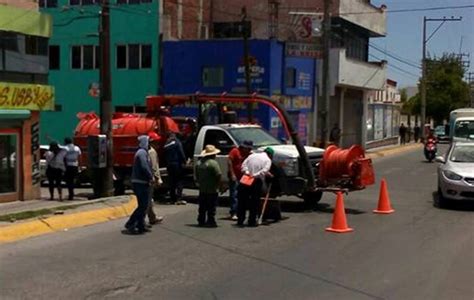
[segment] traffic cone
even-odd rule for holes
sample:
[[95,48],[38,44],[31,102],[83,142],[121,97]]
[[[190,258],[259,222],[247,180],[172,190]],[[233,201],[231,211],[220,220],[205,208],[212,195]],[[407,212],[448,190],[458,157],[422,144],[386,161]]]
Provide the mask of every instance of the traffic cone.
[[374,213],[383,214],[390,214],[394,212],[395,211],[391,206],[391,205],[388,192],[386,180],[382,178],[378,204],[378,205],[377,209],[373,210]]
[[337,192],[336,206],[335,207],[331,227],[326,228],[326,231],[334,232],[339,233],[344,233],[353,231],[353,229],[348,227],[345,212],[343,196],[341,192]]

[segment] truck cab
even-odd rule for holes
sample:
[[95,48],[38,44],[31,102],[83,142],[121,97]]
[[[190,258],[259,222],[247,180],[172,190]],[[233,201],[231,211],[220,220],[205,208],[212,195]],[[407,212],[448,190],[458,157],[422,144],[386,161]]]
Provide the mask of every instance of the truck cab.
[[[306,195],[306,177],[301,166],[301,161],[296,146],[292,145],[284,144],[267,132],[261,127],[257,125],[247,124],[221,124],[217,125],[207,125],[202,127],[197,136],[194,150],[193,165],[195,165],[200,158],[201,151],[204,149],[205,145],[212,144],[222,151],[216,158],[222,171],[224,183],[228,183],[228,155],[231,150],[239,145],[245,140],[251,140],[254,144],[254,151],[263,151],[266,147],[271,146],[275,152],[273,160],[275,164],[281,167],[284,174],[279,182],[282,194],[299,196],[304,198]],[[318,167],[324,153],[323,149],[305,146],[306,151],[310,160],[312,171],[316,178],[319,173]],[[319,191],[311,194],[311,201],[318,202],[322,195]]]

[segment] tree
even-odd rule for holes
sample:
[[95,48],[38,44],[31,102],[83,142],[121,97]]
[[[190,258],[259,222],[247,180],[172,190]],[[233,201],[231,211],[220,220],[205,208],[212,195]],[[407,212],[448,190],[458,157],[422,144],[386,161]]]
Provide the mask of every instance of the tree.
[[[440,58],[427,59],[426,63],[427,71],[427,98],[426,113],[427,117],[431,117],[438,124],[449,118],[450,111],[458,108],[467,107],[469,104],[469,87],[467,83],[463,81],[465,70],[458,56],[454,54],[445,54]],[[418,94],[408,101],[412,103],[413,112],[418,111],[420,105],[420,95]]]

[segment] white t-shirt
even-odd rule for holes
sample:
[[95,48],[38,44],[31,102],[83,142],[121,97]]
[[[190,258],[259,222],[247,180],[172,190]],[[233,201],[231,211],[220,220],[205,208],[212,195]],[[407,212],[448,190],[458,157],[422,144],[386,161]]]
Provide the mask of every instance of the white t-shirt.
[[65,156],[65,160],[66,166],[78,166],[79,164],[79,156],[81,155],[81,151],[79,147],[73,144],[69,144],[65,146],[64,147],[64,148],[66,152]]
[[47,166],[53,168],[60,169],[63,171],[67,170],[66,169],[65,164],[65,156],[67,152],[63,149],[62,149],[55,155],[52,151],[48,151],[45,153],[45,157],[47,164]]

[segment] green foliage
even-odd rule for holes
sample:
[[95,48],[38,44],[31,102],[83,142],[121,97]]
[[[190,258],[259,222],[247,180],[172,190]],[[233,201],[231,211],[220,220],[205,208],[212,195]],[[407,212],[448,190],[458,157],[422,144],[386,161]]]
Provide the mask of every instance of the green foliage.
[[[467,83],[463,81],[465,70],[458,58],[455,54],[449,54],[445,53],[441,58],[427,59],[426,63],[427,69],[427,74],[426,115],[433,118],[435,122],[440,123],[445,119],[448,119],[450,111],[458,108],[467,107],[469,104],[469,87]],[[419,93],[407,102],[411,102],[410,107],[412,113],[419,113],[421,106],[421,98]],[[419,89],[421,92],[421,85]]]

